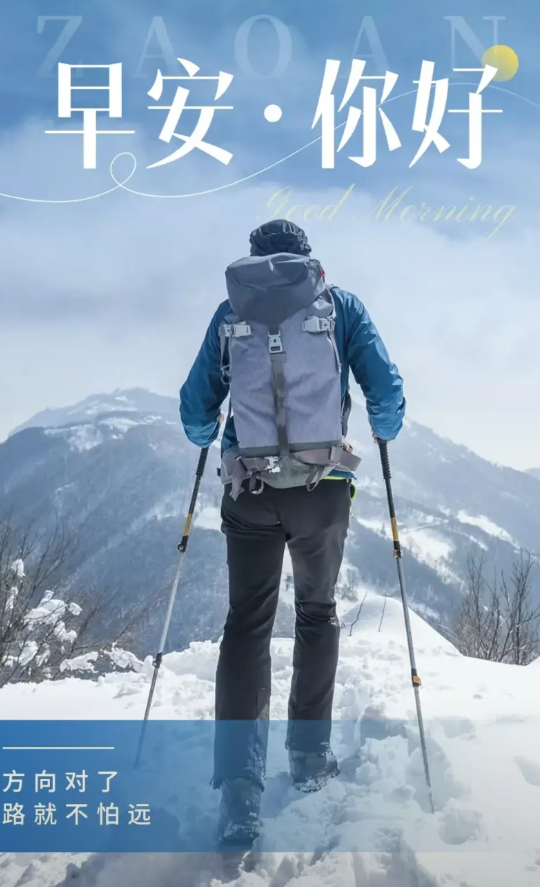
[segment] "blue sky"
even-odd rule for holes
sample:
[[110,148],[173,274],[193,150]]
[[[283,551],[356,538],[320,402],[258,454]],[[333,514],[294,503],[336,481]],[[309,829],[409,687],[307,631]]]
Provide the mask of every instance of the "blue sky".
[[[539,373],[533,357],[540,325],[536,296],[537,178],[540,131],[539,66],[535,42],[540,12],[531,2],[466,2],[447,8],[432,2],[359,4],[345,0],[283,2],[104,0],[0,0],[0,192],[28,200],[0,199],[0,254],[5,278],[0,297],[0,345],[8,359],[9,383],[0,390],[0,436],[41,407],[69,402],[96,390],[137,383],[176,395],[213,309],[224,296],[223,268],[246,250],[249,231],[278,209],[304,225],[332,280],[357,292],[369,308],[405,378],[412,417],[498,461],[522,467],[535,464],[540,421],[532,407]],[[367,58],[366,74],[381,74],[383,62],[400,77],[385,110],[399,134],[403,147],[390,154],[379,125],[377,164],[364,170],[346,156],[361,153],[361,124],[331,170],[322,170],[320,141],[283,161],[321,134],[311,128],[326,58],[343,62],[336,96],[340,102],[361,26],[365,31],[355,54]],[[478,74],[454,74],[451,67],[479,67],[478,52],[494,43],[494,17],[498,17],[498,40],[516,49],[521,63],[514,79],[487,88],[483,106],[502,109],[502,114],[484,115],[483,165],[470,171],[456,161],[467,152],[468,116],[446,113],[441,130],[452,146],[441,156],[433,145],[413,169],[408,167],[423,137],[411,129],[415,95],[401,96],[414,88],[422,59],[435,62],[435,77],[451,77],[448,108],[464,108]],[[173,149],[158,138],[166,113],[147,109],[157,66],[173,75],[176,54],[198,64],[202,74],[232,73],[235,79],[221,101],[235,107],[216,115],[207,139],[234,153],[227,167],[199,151],[161,169],[146,169]],[[135,135],[99,137],[97,170],[82,170],[82,137],[45,135],[46,129],[79,127],[79,122],[57,120],[57,63],[123,64],[123,121],[103,120],[103,128],[135,129]],[[127,187],[154,196],[144,197],[119,189],[96,200],[80,200],[111,189],[110,161],[121,152],[132,152],[138,167]],[[487,206],[485,221],[430,220],[437,207]],[[307,207],[339,206],[332,220],[303,219]],[[195,104],[211,103],[214,85],[202,82],[191,87]],[[273,102],[284,110],[279,123],[267,123],[262,110]],[[425,220],[399,217],[406,205],[425,208]],[[386,217],[379,209],[391,193],[400,206]],[[125,156],[113,167],[118,177],[133,167]],[[186,112],[182,132],[190,133],[197,112]],[[98,85],[87,71],[78,84]],[[212,191],[196,197],[159,197]],[[55,204],[35,200],[81,202]]]

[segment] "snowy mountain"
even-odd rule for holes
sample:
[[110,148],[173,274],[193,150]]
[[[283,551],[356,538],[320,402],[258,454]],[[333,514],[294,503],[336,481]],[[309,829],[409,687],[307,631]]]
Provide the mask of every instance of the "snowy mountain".
[[529,469],[527,473],[531,475],[533,477],[540,481],[540,468],[531,468],[533,469]]
[[[0,513],[12,513],[23,526],[31,521],[46,528],[59,517],[77,539],[77,549],[71,563],[72,583],[98,589],[114,589],[114,601],[106,615],[109,628],[122,624],[129,615],[146,605],[147,611],[139,627],[134,651],[144,656],[156,642],[176,561],[176,544],[181,534],[199,452],[185,440],[179,421],[177,400],[137,389],[90,396],[77,405],[41,412],[18,429],[0,446]],[[390,450],[396,504],[406,558],[404,562],[412,606],[435,625],[447,619],[460,598],[469,554],[484,554],[490,567],[508,569],[520,547],[540,552],[540,485],[531,475],[492,464],[409,420]],[[342,618],[355,602],[358,608],[366,591],[374,589],[391,596],[397,593],[396,573],[389,542],[387,512],[377,448],[373,444],[362,404],[356,403],[353,410],[349,435],[363,460],[358,473],[358,487],[339,593]],[[224,542],[219,529],[220,487],[216,472],[220,454],[217,445],[212,450],[202,487],[195,524],[171,632],[172,649],[182,649],[195,640],[218,639],[227,607]],[[291,636],[293,621],[290,563],[286,562],[281,606],[275,629],[278,636]]]
[[157,413],[158,417],[172,413],[177,414],[177,406],[170,398],[151,393],[143,389],[132,389],[128,391],[117,390],[109,394],[91,395],[77,404],[62,408],[48,408],[40,412],[11,432],[13,434],[30,427],[54,427],[92,422],[97,417],[117,412],[131,414]]
[[[370,594],[350,637],[343,636],[334,703],[333,745],[343,768],[339,777],[313,796],[296,792],[285,775],[287,760],[281,742],[270,746],[267,786],[262,806],[263,832],[244,872],[231,872],[221,854],[0,853],[0,887],[67,887],[75,882],[83,887],[179,887],[333,887],[536,887],[540,881],[540,820],[537,814],[540,785],[540,705],[538,691],[540,660],[525,668],[467,659],[413,613],[412,626],[423,683],[422,698],[435,813],[428,809],[401,608],[397,601],[388,601],[382,622],[382,598]],[[96,682],[72,678],[40,684],[7,685],[0,693],[3,719],[140,719],[145,706],[152,669],[149,657],[139,673],[106,675]],[[212,719],[217,645],[206,641],[165,657],[156,692],[152,718],[171,720]],[[272,718],[285,719],[292,668],[292,641],[278,638],[273,643]],[[204,824],[215,823],[219,795],[206,784],[193,793],[192,821]],[[189,780],[189,773],[168,775],[166,797],[174,810],[176,780]],[[295,852],[310,839],[317,852]],[[211,746],[206,751],[211,769]]]

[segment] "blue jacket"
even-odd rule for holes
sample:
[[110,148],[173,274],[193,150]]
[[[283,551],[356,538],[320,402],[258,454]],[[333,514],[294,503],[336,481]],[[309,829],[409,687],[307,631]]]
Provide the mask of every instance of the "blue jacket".
[[[403,394],[403,382],[395,365],[391,362],[386,349],[366,309],[357,297],[334,286],[331,291],[334,298],[336,316],[335,337],[342,365],[341,387],[343,399],[348,391],[350,371],[364,394],[371,428],[380,439],[394,440],[402,427],[406,404]],[[221,407],[228,395],[228,386],[221,380],[219,328],[225,316],[231,309],[228,299],[220,305],[211,321],[200,350],[187,379],[180,392],[180,416],[187,438],[199,448],[208,447],[218,436],[220,428],[219,421]],[[231,416],[224,430],[222,442],[222,452],[237,443],[234,427],[234,420]]]

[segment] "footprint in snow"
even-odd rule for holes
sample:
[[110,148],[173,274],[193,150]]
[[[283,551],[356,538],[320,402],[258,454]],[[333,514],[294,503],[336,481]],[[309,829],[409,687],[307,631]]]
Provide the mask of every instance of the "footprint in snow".
[[523,757],[516,757],[515,761],[521,772],[523,777],[528,784],[535,786],[540,787],[540,764]]
[[443,814],[439,829],[440,836],[445,843],[449,845],[461,845],[476,838],[479,833],[482,820],[481,815],[476,811],[472,811],[455,809],[451,809]]
[[[451,762],[443,749],[435,739],[427,735],[427,751],[430,769],[435,807],[437,811],[442,810],[451,799],[462,798],[468,794],[468,788],[455,776]],[[417,734],[411,731],[409,738],[409,751],[410,755],[406,775],[406,782],[414,788],[416,801],[425,812],[430,812],[429,800],[426,789],[423,759]]]
[[450,739],[457,738],[461,738],[474,739],[476,734],[473,722],[466,718],[449,718],[441,721],[441,725],[446,737]]

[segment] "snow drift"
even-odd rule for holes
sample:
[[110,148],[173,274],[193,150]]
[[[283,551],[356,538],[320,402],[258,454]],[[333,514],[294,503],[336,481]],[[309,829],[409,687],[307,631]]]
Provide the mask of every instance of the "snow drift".
[[[414,704],[400,601],[388,599],[383,615],[383,598],[369,593],[350,637],[344,630],[334,706],[334,745],[344,765],[342,775],[318,794],[307,798],[296,793],[283,777],[285,757],[277,754],[269,762],[269,810],[263,838],[242,872],[227,873],[220,855],[104,855],[42,854],[29,857],[5,853],[0,859],[0,887],[54,887],[76,883],[83,887],[149,887],[220,887],[225,882],[243,887],[481,887],[536,887],[540,882],[540,730],[539,661],[524,669],[466,659],[416,615],[411,616],[420,673],[436,814],[429,814],[415,724]],[[2,718],[139,718],[143,714],[152,662],[148,659],[141,673],[109,674],[92,681],[71,677],[52,683],[9,685],[0,692]],[[165,658],[152,713],[153,718],[211,719],[218,645],[202,641]],[[273,719],[285,719],[291,670],[292,641],[273,641]],[[272,852],[282,834],[305,833],[314,817],[327,823],[328,845],[313,854]]]

